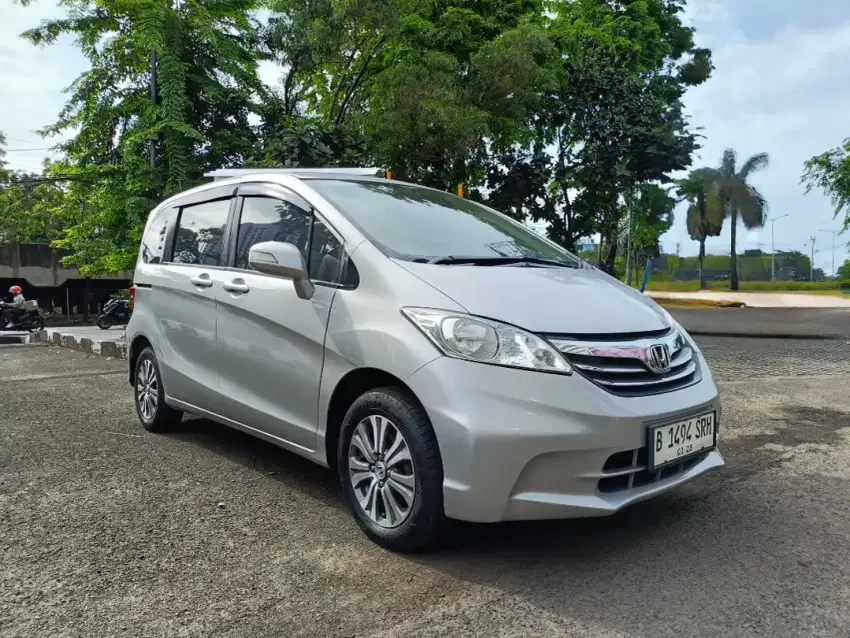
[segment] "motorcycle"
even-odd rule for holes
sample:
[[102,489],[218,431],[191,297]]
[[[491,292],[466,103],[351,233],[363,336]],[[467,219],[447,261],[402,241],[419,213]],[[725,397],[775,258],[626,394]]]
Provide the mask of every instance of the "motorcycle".
[[[23,314],[19,315],[15,321],[4,330],[13,331],[26,331],[34,333],[42,330],[46,327],[44,320],[40,315],[38,308],[27,308]],[[6,319],[4,314],[3,322],[5,325]]]
[[130,310],[123,299],[113,297],[103,306],[103,312],[98,318],[97,323],[98,327],[104,330],[108,330],[114,325],[124,325],[129,321],[131,314]]

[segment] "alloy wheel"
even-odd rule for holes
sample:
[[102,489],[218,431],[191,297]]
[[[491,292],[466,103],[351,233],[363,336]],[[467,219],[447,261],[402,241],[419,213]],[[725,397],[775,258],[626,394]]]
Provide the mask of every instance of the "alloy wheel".
[[415,493],[415,472],[409,446],[399,428],[383,415],[369,415],[358,424],[352,436],[348,452],[348,464],[350,481],[356,498],[364,513],[376,524],[385,528],[398,527],[407,519],[414,505]]
[[151,422],[155,416],[158,405],[158,382],[155,369],[153,363],[150,359],[143,359],[140,366],[137,374],[136,391],[137,403],[143,419],[147,422]]

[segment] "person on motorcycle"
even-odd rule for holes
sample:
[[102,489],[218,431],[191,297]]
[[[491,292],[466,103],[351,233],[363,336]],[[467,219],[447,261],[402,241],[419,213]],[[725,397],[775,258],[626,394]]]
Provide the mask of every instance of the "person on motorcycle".
[[25,311],[25,299],[22,293],[22,287],[15,285],[10,287],[9,292],[12,297],[11,302],[4,302],[0,303],[0,310],[5,317],[4,326],[9,327],[16,324]]

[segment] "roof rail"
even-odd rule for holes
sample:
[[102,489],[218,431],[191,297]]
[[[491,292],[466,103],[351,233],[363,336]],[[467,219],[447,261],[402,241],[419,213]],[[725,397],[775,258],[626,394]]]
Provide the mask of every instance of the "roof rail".
[[205,177],[212,177],[215,181],[232,177],[236,177],[260,173],[274,173],[299,175],[300,174],[329,174],[362,176],[381,177],[385,177],[385,170],[375,167],[369,168],[238,168],[218,169],[205,173]]

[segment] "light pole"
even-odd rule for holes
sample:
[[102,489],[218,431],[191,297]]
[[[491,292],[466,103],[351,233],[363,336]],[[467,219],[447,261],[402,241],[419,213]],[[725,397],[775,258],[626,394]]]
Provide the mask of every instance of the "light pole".
[[835,236],[843,231],[827,230],[819,230],[819,232],[827,233],[832,235],[832,264],[831,273],[834,278],[836,273],[835,268]]
[[790,215],[790,213],[784,215],[773,218],[769,220],[771,224],[771,282],[774,283],[775,281],[775,256],[774,233],[774,222]]

